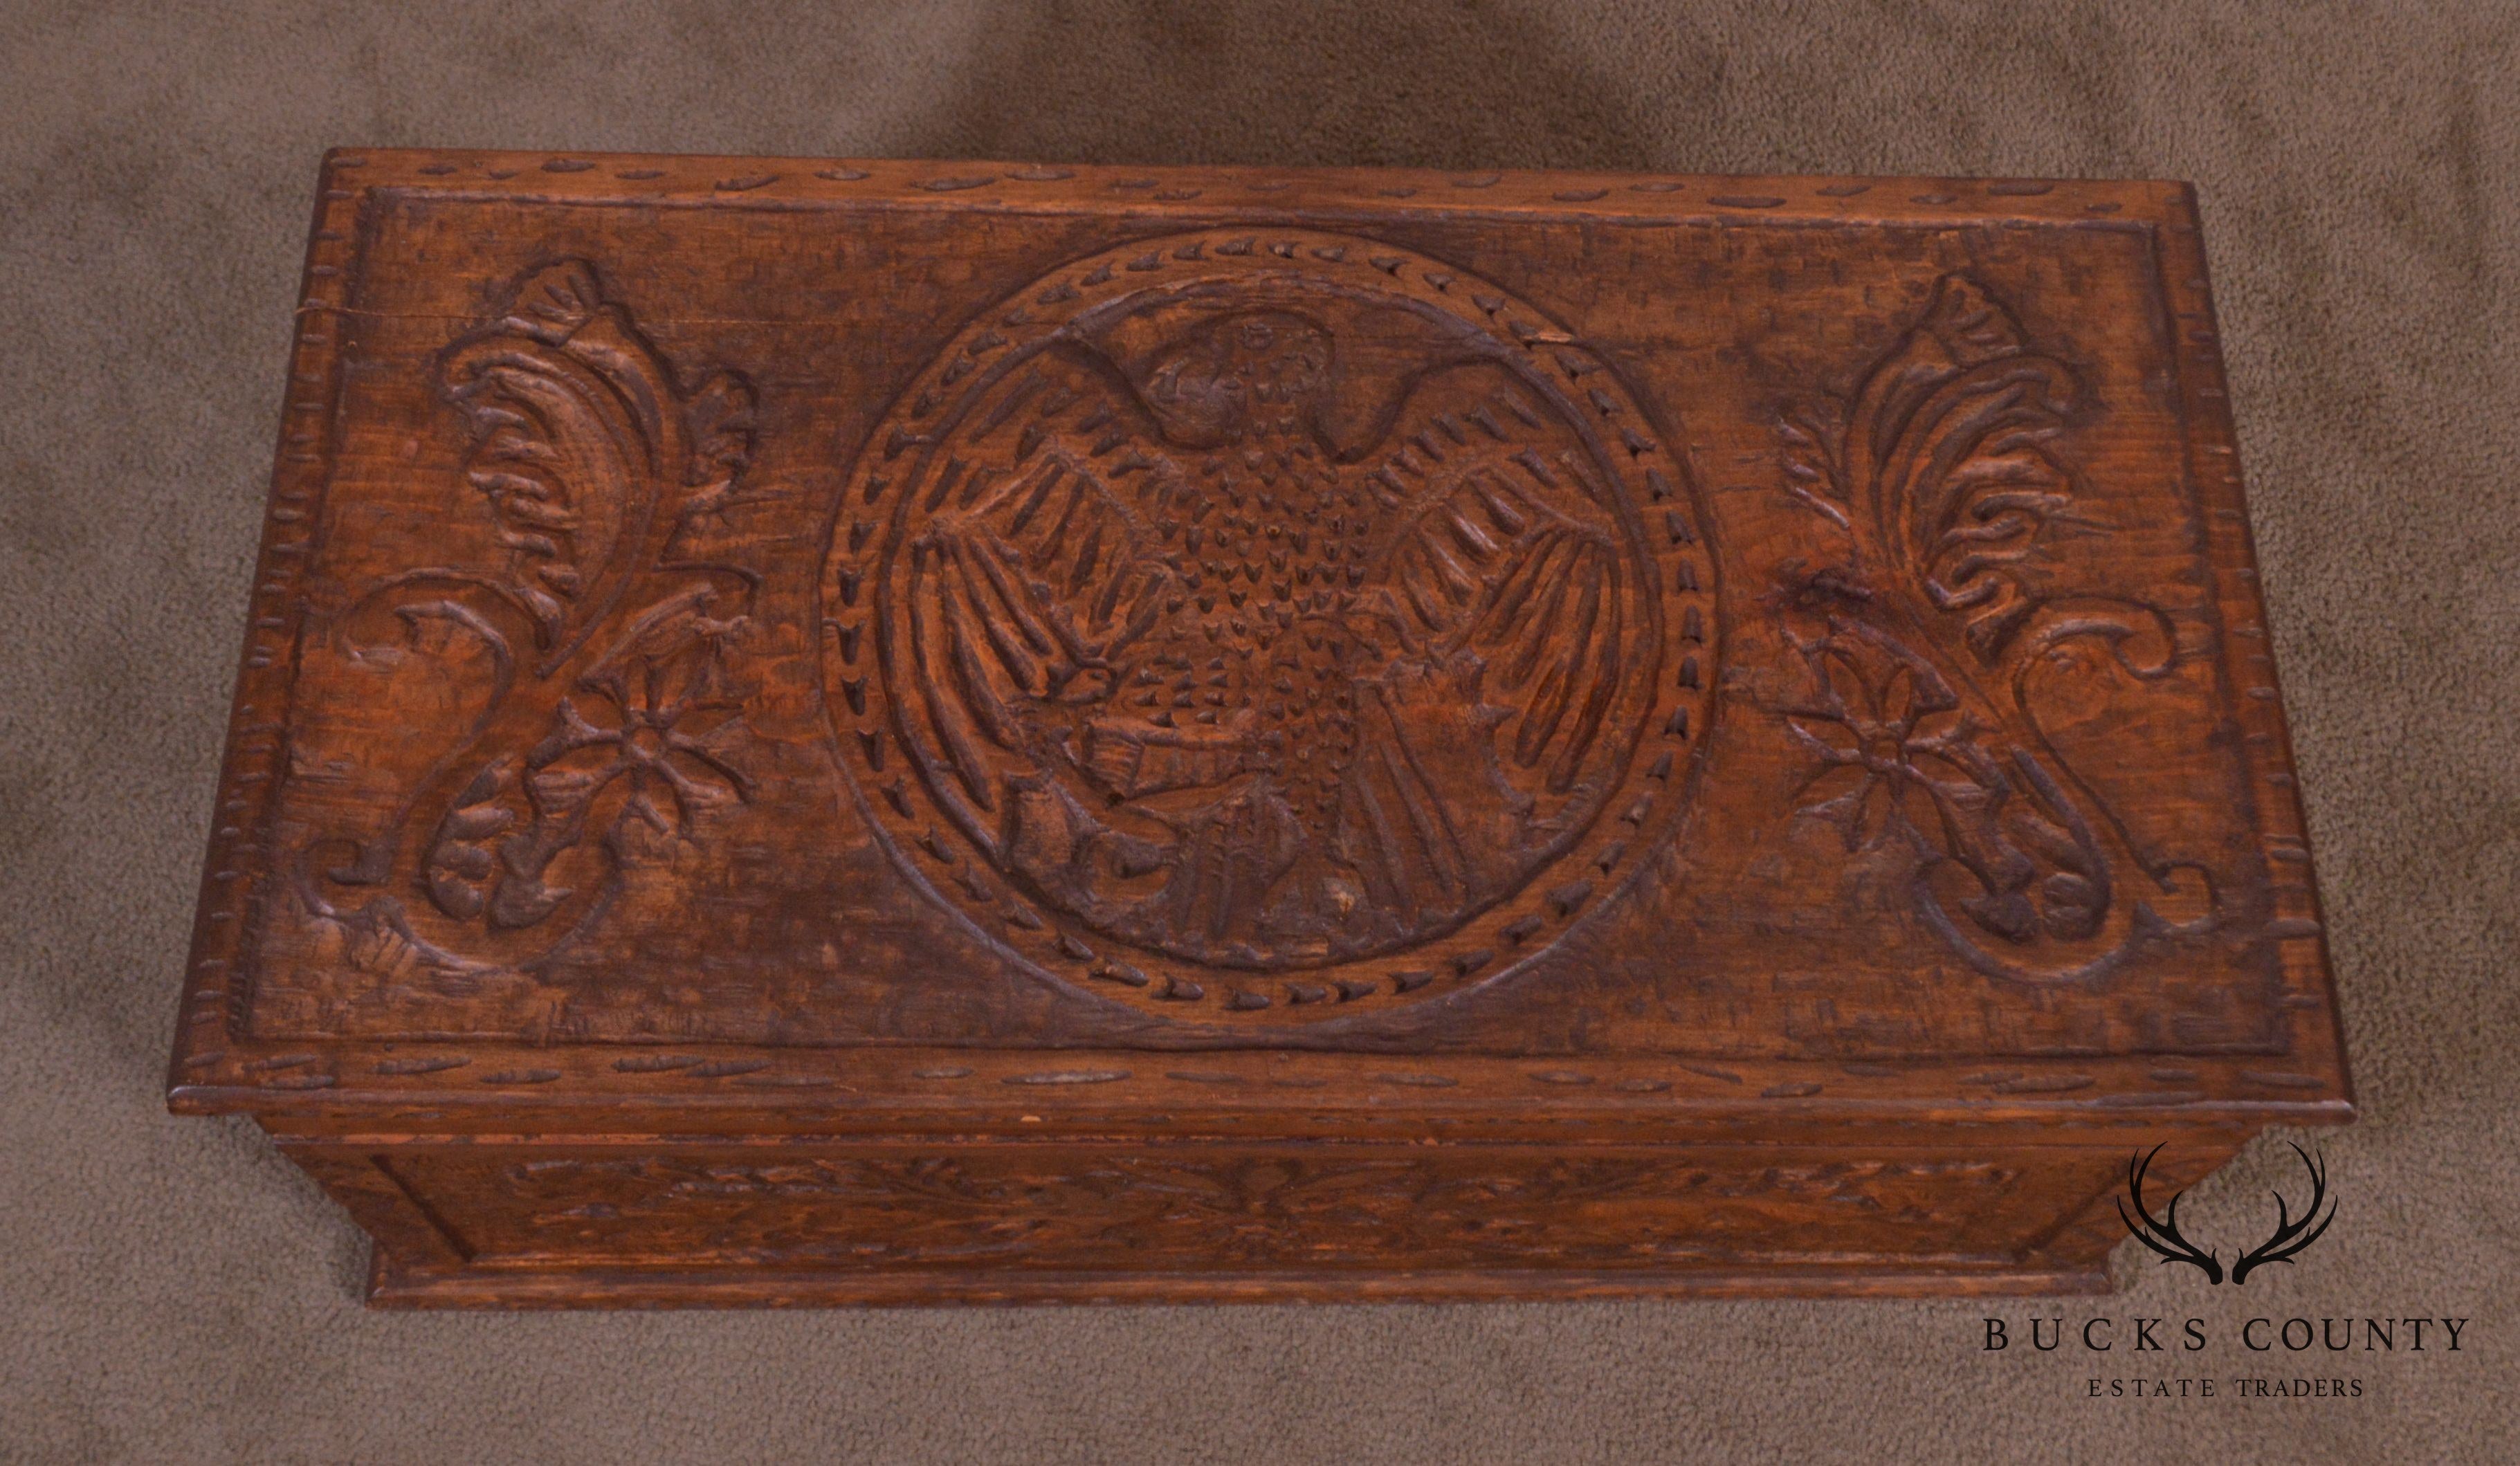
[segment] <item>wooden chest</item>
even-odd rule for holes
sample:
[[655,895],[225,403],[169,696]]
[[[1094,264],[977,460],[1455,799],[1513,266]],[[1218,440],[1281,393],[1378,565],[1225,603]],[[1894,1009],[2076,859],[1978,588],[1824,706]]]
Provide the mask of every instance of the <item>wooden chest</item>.
[[1525,1298],[1619,1294],[2044,1291],[2101,1287],[2132,1152],[2156,1147],[2154,1205],[2268,1125],[2336,1124],[2351,1114],[2310,866],[2264,624],[2191,192],[2180,184],[1324,172],[365,151],[326,160],[171,1084],[177,1111],[250,1114],[375,1236],[375,1302],[455,1306]]

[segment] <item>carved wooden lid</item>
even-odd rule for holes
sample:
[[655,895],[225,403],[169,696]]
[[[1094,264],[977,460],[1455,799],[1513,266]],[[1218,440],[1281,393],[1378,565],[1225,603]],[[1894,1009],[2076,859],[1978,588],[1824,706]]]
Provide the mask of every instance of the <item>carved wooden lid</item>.
[[587,1110],[841,1124],[977,1114],[1301,1116],[1312,1126],[1699,1123],[1708,1117],[2333,1112],[2345,1098],[2318,912],[2262,618],[2191,198],[2176,184],[1081,168],[382,151],[328,159],[175,1074],[178,1105],[299,1116]]

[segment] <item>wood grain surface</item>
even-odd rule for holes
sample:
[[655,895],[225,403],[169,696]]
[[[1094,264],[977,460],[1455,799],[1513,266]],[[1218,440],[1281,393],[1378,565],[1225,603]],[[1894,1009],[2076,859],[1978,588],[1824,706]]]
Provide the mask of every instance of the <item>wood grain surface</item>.
[[375,152],[329,157],[172,1083],[179,1111],[253,1113],[377,1236],[380,1302],[473,1304],[1560,1296],[1616,1292],[2060,1289],[2097,1285],[2129,1150],[2169,1140],[2161,1186],[2193,1180],[2262,1127],[2350,1115],[2312,876],[2258,594],[2191,196],[2179,184],[1271,170]]

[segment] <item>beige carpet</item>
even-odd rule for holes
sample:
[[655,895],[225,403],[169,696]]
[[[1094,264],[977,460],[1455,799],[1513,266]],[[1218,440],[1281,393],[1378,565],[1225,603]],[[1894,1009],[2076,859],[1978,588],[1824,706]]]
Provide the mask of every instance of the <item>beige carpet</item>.
[[[623,2],[536,17],[526,5],[140,5],[10,0],[0,26],[0,1456],[36,1461],[976,1461],[2316,1460],[2520,1459],[2520,421],[2515,13],[2509,5],[1888,4],[953,4],[864,7]],[[361,1239],[247,1124],[169,1120],[159,1085],[277,412],[299,249],[319,150],[334,143],[1326,163],[2175,176],[2200,183],[2265,568],[2366,1120],[2325,1141],[2342,1216],[2292,1270],[2222,1290],[2123,1257],[2124,1293],[2037,1311],[2203,1318],[2219,1337],[2252,1315],[2467,1316],[2460,1353],[2251,1356],[2232,1344],[2138,1368],[1978,1348],[1981,1308],[1938,1305],[1753,1305],[458,1317],[367,1314],[356,1303]],[[2360,1377],[2360,1399],[2088,1399],[2088,1378],[2131,1373]],[[2196,1195],[2197,1231],[2245,1229],[2291,1163],[2265,1143]]]

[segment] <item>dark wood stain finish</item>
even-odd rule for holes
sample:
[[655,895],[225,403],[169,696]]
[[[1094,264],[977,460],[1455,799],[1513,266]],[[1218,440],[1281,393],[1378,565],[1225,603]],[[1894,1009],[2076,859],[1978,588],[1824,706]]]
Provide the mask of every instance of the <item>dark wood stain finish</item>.
[[178,1112],[253,1114],[376,1237],[375,1301],[419,1306],[1562,1297],[1632,1294],[2064,1291],[2101,1286],[2126,1155],[2163,1140],[2162,1194],[2206,1173],[2261,1128],[2351,1116],[2308,853],[2265,631],[2191,193],[2172,184],[1185,169],[378,152],[328,157],[170,1090]]

